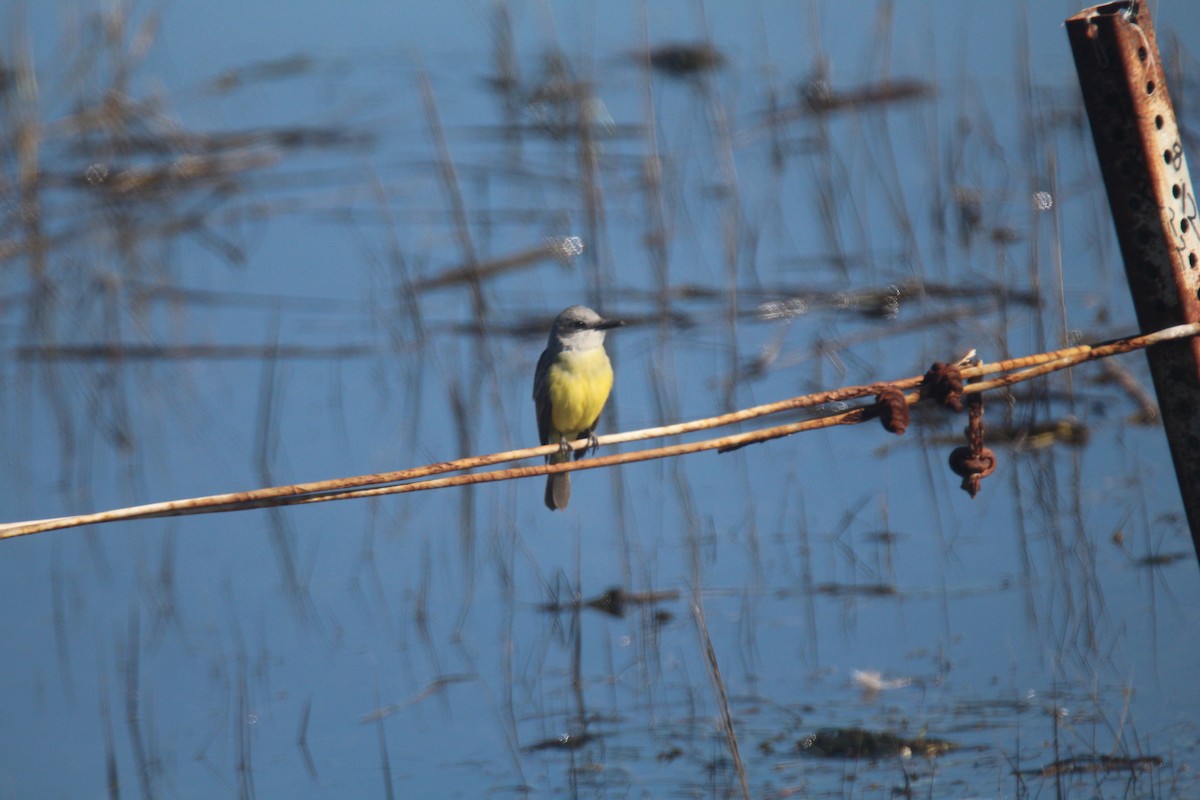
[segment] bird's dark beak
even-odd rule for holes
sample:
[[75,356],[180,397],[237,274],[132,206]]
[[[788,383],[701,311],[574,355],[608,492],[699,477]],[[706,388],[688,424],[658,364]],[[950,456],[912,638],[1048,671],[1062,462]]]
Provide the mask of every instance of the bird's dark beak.
[[597,323],[592,327],[596,330],[606,330],[624,326],[627,324],[622,320],[613,320],[605,319]]

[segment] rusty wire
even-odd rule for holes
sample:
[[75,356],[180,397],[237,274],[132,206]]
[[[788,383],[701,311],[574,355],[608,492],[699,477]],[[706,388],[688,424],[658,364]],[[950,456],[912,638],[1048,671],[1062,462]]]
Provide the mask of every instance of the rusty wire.
[[[441,462],[411,469],[142,505],[88,514],[0,524],[0,539],[106,522],[229,511],[398,494],[612,466],[713,450],[724,452],[810,430],[860,423],[881,415],[874,402],[837,413],[733,435],[570,462],[519,467],[423,480],[416,479],[551,454],[559,448],[555,444]],[[1194,338],[1200,334],[1200,322],[1092,345],[1085,345],[958,369],[961,378],[974,381],[961,389],[968,396],[1019,383],[1089,361],[1142,349],[1163,342]],[[846,387],[787,399],[700,420],[598,437],[601,445],[673,436],[724,426],[788,410],[814,407],[882,394],[890,388],[902,393],[906,406],[922,401],[923,375],[893,381]],[[571,444],[577,449],[587,445],[586,439]]]
[[954,449],[949,456],[949,463],[951,470],[964,479],[960,487],[974,499],[980,491],[982,479],[994,472],[997,464],[996,454],[984,445],[984,431],[983,420],[984,410],[982,393],[973,393],[967,397],[968,425],[966,431],[967,445]]

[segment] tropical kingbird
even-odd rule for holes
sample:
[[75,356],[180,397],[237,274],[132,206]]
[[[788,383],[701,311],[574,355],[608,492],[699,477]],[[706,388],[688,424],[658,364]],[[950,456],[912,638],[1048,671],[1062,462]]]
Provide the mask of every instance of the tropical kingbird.
[[[593,450],[597,445],[594,429],[614,383],[612,367],[603,345],[607,330],[624,325],[622,321],[605,319],[591,309],[580,304],[564,309],[554,321],[546,348],[539,358],[534,379],[533,392],[540,440],[543,445],[557,443],[560,450],[546,458],[548,463],[560,463],[570,459],[570,442],[586,437]],[[544,502],[550,510],[565,509],[570,498],[570,481],[567,472],[548,475]],[[586,447],[574,454],[577,459],[587,451]]]

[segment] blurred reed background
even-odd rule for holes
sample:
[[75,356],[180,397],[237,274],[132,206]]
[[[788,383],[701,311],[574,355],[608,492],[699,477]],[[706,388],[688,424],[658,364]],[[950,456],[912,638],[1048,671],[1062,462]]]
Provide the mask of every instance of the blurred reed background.
[[[1025,3],[1003,6],[951,2],[555,4],[509,2],[326,9],[313,5],[161,7],[138,3],[7,4],[0,56],[0,427],[5,521],[391,469],[536,444],[530,384],[552,318],[578,301],[631,323],[608,339],[618,378],[600,433],[671,423],[837,386],[906,377],[974,350],[989,361],[1137,330],[1061,22],[1077,5]],[[439,796],[1189,797],[1195,794],[1199,702],[1190,681],[1200,636],[1200,584],[1143,356],[1094,363],[986,398],[987,438],[1001,465],[972,502],[945,465],[966,418],[923,408],[902,439],[870,426],[821,432],[726,453],[576,473],[570,510],[547,513],[539,479],[359,502],[119,524],[3,542],[0,797]],[[1198,18],[1182,3],[1158,3],[1155,20],[1186,149],[1194,150]]]

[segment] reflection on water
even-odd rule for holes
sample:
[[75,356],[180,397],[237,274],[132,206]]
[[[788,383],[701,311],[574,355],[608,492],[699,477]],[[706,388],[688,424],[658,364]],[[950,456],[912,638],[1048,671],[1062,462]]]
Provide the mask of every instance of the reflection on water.
[[[169,22],[135,7],[81,8],[57,47],[15,33],[0,65],[4,172],[0,226],[4,519],[13,520],[395,468],[529,445],[536,439],[529,384],[551,317],[578,301],[632,323],[611,349],[618,381],[599,433],[680,421],[806,392],[914,375],[973,350],[988,361],[1135,330],[1058,18],[1038,6],[984,42],[958,40],[979,19],[947,2],[935,14],[765,8],[743,13],[614,6],[583,41],[539,10],[502,4],[411,17],[454,36],[401,42],[332,57],[309,48],[303,27],[271,53],[184,54]],[[714,454],[589,472],[567,514],[545,513],[538,479],[358,502],[137,522],[5,541],[2,795],[143,797],[280,796],[986,796],[1191,797],[1199,706],[1191,683],[1200,621],[1196,564],[1141,357],[1122,357],[988,395],[976,424],[998,466],[972,502],[945,465],[969,417],[918,405],[901,439],[860,425]],[[1163,12],[1158,29],[1188,42],[1197,22]],[[1182,49],[1167,56],[1184,95],[1194,62]]]

